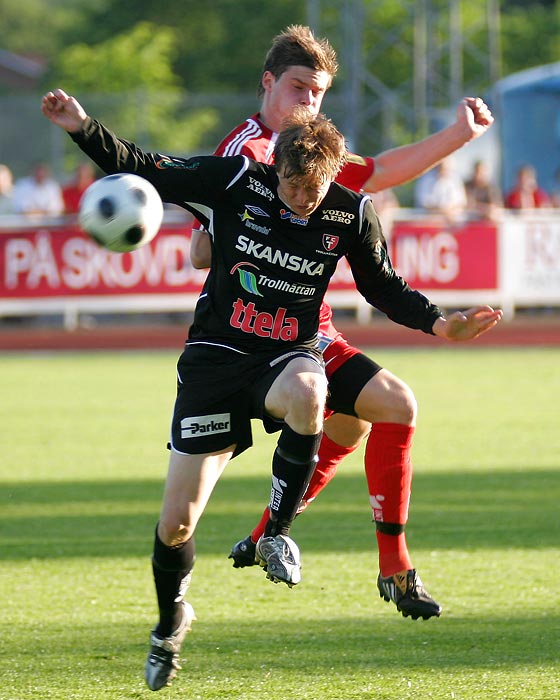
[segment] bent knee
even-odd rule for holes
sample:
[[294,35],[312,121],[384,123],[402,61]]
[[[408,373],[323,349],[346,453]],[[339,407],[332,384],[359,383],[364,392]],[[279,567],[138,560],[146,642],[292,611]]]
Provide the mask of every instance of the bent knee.
[[192,537],[194,530],[190,527],[188,523],[182,522],[180,519],[162,514],[158,526],[158,536],[163,543],[169,547],[177,546],[183,543]]
[[415,424],[417,416],[418,408],[416,397],[410,388],[404,383],[401,388],[396,393],[396,406],[394,410],[398,413],[398,417],[393,421],[396,422],[411,425]]
[[315,434],[322,429],[322,425],[327,393],[327,383],[325,378],[318,374],[310,374],[298,377],[290,386],[289,399],[289,407],[287,420],[297,432]]
[[381,370],[368,383],[361,392],[356,402],[356,412],[361,419],[372,423],[379,422],[392,422],[415,426],[418,408],[416,399],[412,390],[406,383],[386,370]]

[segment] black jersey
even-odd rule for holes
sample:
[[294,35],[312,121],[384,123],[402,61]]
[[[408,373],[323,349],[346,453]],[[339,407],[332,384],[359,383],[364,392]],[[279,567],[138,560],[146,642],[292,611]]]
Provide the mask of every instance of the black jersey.
[[277,195],[278,180],[274,166],[258,163],[244,156],[227,157],[203,156],[185,159],[144,152],[132,143],[119,139],[96,120],[88,119],[82,132],[71,135],[81,149],[107,173],[130,172],[142,176],[154,185],[165,202],[176,204],[192,212],[204,225],[212,238],[212,265],[197,305],[189,339],[221,344],[246,352],[262,351],[315,344],[321,303],[339,259],[347,256],[358,290],[368,302],[398,323],[430,333],[440,311],[421,294],[411,289],[392,267],[380,225],[370,200],[336,183],[332,183],[322,203],[308,219],[292,213]]

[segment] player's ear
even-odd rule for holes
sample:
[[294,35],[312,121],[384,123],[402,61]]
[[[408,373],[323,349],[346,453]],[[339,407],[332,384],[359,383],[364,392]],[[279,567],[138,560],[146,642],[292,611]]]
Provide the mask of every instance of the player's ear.
[[275,83],[276,78],[271,71],[265,71],[262,76],[261,80],[261,84],[265,92],[270,93]]

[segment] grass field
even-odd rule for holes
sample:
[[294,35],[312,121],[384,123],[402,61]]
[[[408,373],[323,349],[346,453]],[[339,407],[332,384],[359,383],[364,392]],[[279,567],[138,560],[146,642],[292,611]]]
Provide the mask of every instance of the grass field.
[[[560,394],[560,349],[487,350],[452,347],[444,350],[377,351],[375,358],[411,384],[419,401],[420,415],[414,450],[415,475],[408,539],[414,561],[429,591],[445,607],[441,619],[423,622],[403,618],[375,592],[376,550],[362,467],[362,449],[346,461],[336,479],[294,527],[292,532],[303,553],[303,582],[293,590],[269,583],[259,569],[234,571],[226,557],[233,542],[246,535],[268,498],[272,440],[255,424],[255,447],[231,463],[214,494],[197,532],[198,558],[189,598],[199,617],[183,648],[183,670],[171,688],[160,691],[161,698],[268,700],[290,699],[349,700],[457,699],[556,700],[560,695],[560,515],[560,444],[557,401]],[[0,601],[0,700],[119,700],[155,697],[145,686],[142,674],[148,635],[157,615],[149,560],[167,462],[165,446],[174,391],[176,353],[133,353],[0,355]]]

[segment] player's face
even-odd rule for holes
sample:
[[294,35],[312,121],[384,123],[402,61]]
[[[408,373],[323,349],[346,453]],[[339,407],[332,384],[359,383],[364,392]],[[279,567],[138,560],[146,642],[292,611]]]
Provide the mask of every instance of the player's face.
[[311,215],[318,207],[324,198],[331,184],[332,180],[300,177],[295,177],[287,178],[280,171],[278,174],[279,183],[278,188],[278,195],[291,211],[298,215],[305,218]]
[[323,98],[330,84],[331,79],[328,73],[311,69],[303,66],[290,66],[280,77],[276,78],[268,71],[264,73],[262,82],[265,93],[261,115],[268,127],[275,131],[281,131],[282,121],[288,117],[296,106],[306,106],[312,115],[319,114]]

